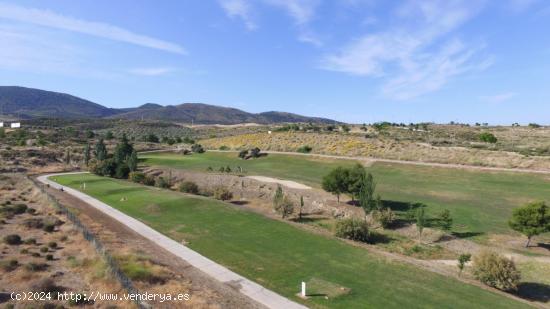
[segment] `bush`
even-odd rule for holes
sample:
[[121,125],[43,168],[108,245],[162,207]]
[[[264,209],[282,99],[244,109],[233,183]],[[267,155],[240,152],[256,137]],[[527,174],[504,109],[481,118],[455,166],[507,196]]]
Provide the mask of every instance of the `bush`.
[[160,188],[169,188],[169,184],[164,177],[158,177],[155,182],[155,185]]
[[49,242],[48,244],[48,248],[49,247],[53,249],[57,248],[57,243],[52,241],[53,242]]
[[199,190],[199,188],[197,184],[191,181],[185,181],[179,184],[179,191],[187,193],[196,194],[198,194]]
[[149,186],[154,186],[155,184],[155,178],[153,176],[149,175],[145,176],[145,177],[143,181],[143,184]]
[[48,247],[44,246],[40,248],[40,252],[45,253],[49,251]]
[[204,153],[205,151],[203,147],[201,146],[203,145],[197,144],[193,144],[191,148],[192,152],[197,153]]
[[127,179],[130,172],[130,169],[126,163],[121,163],[116,166],[115,173],[114,177],[120,179]]
[[32,272],[45,271],[48,267],[50,265],[43,263],[30,263],[25,265],[25,269]]
[[135,183],[142,183],[144,182],[146,177],[144,173],[140,172],[132,172],[130,173],[129,174],[129,180]]
[[44,231],[52,233],[55,229],[55,224],[53,223],[48,223],[44,225],[43,228]]
[[221,200],[224,201],[229,200],[233,198],[233,194],[226,188],[221,186],[216,188],[215,187],[213,194],[215,199]]
[[347,219],[341,220],[336,223],[335,230],[335,236],[338,237],[358,241],[367,242],[369,239],[369,232],[367,223],[365,221],[354,218]]
[[520,279],[520,272],[517,270],[513,261],[497,253],[488,251],[483,251],[473,258],[473,273],[476,279],[487,285],[501,290],[508,291],[516,290]]
[[305,145],[300,147],[297,149],[297,152],[302,153],[310,153],[312,151],[312,147],[308,146],[309,145]]
[[4,242],[9,245],[18,245],[22,243],[21,237],[19,235],[15,234],[11,234],[4,237]]
[[15,270],[19,265],[18,261],[14,259],[10,259],[12,260],[2,261],[0,263],[0,268],[7,272],[9,272]]
[[12,207],[14,215],[15,214],[22,214],[26,212],[27,208],[28,208],[26,204],[17,204]]
[[386,228],[391,227],[395,220],[395,215],[393,211],[389,208],[384,208],[386,209],[378,210],[374,213],[374,217],[380,225],[384,228]]
[[241,150],[238,155],[238,157],[242,159],[246,159],[248,156],[248,150]]
[[229,150],[229,147],[225,145],[223,145],[219,147],[219,150],[226,151],[224,150]]
[[489,143],[495,143],[497,142],[497,138],[491,133],[487,132],[483,132],[485,133],[482,133],[478,136],[481,141]]
[[24,244],[31,245],[35,245],[36,243],[36,239],[34,238],[29,238],[25,240],[24,243]]
[[47,254],[46,256],[46,260],[51,261],[53,260],[53,255],[51,254]]
[[36,209],[32,208],[27,208],[26,212],[29,214],[34,215],[36,213]]

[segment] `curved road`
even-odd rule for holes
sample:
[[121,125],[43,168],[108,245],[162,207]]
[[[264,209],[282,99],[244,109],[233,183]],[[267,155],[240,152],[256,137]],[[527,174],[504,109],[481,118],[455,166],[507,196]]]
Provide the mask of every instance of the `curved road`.
[[[161,247],[217,280],[223,283],[240,286],[239,292],[247,296],[253,300],[269,308],[280,309],[278,308],[293,309],[307,309],[307,307],[292,301],[272,291],[265,288],[260,285],[237,274],[160,233],[141,222],[96,199],[77,190],[63,186],[63,191],[81,200],[115,219],[137,233],[155,243]],[[62,187],[58,184],[47,177],[82,173],[78,172],[76,173],[63,173],[44,175],[37,177],[38,181],[53,187]]]

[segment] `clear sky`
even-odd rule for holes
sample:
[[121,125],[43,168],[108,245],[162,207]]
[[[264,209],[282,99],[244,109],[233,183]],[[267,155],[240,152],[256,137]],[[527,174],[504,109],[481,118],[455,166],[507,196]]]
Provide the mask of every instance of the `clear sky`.
[[197,102],[236,107],[251,112],[278,110],[359,123],[385,120],[399,122],[436,121],[485,122],[500,124],[536,122],[550,124],[550,1],[544,0],[453,0],[397,1],[369,0],[167,0],[160,1],[132,0],[34,0],[0,1],[0,85],[18,85],[69,93],[111,107],[130,107],[153,101],[164,105]]

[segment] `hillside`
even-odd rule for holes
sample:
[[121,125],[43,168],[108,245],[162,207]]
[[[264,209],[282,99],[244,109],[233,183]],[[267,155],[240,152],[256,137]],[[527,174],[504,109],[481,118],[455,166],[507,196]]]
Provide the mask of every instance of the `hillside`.
[[44,117],[67,118],[93,118],[110,116],[118,112],[117,110],[106,107],[90,101],[73,96],[68,94],[23,87],[13,86],[0,86],[0,114],[15,116],[19,118],[33,118]]
[[153,103],[147,103],[135,108],[124,108],[120,109],[108,108],[99,104],[67,94],[17,86],[0,86],[0,114],[24,119],[45,117],[50,118],[107,118],[149,120],[163,120],[175,122],[202,124],[222,124],[257,123],[264,124],[292,122],[335,123],[335,120],[303,116],[290,113],[272,111],[256,114],[246,112],[238,109],[198,103],[186,103],[174,106],[164,106]]
[[238,109],[211,105],[199,103],[186,103],[175,106],[158,107],[158,105],[149,103],[132,111],[112,116],[114,118],[157,120],[167,120],[188,123],[193,122],[197,124],[223,124],[256,123],[267,124],[271,123],[298,122],[333,123],[336,121],[328,119],[309,117],[289,113],[279,112],[267,112],[256,114],[243,111]]

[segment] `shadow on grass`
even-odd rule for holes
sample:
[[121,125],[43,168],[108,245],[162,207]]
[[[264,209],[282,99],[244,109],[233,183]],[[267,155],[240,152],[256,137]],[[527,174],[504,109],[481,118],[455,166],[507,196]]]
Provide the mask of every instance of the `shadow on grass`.
[[519,297],[532,301],[544,302],[545,303],[550,301],[550,285],[543,284],[541,283],[525,282],[519,284],[518,289],[516,293]]
[[458,238],[464,239],[465,238],[469,238],[481,235],[484,234],[481,232],[452,232],[452,235]]
[[539,248],[540,247],[546,249],[546,250],[550,250],[550,244],[546,243],[539,243],[537,244]]
[[106,193],[107,195],[114,194],[119,194],[135,192],[139,192],[143,190],[143,188],[141,187],[134,187],[130,188],[125,188],[108,190]]
[[302,218],[292,218],[291,220],[295,222],[302,223],[314,223],[320,221],[326,220],[328,218],[324,217],[308,217],[308,215],[306,214],[302,214]]
[[232,201],[229,203],[240,206],[246,205],[250,203],[249,201]]

